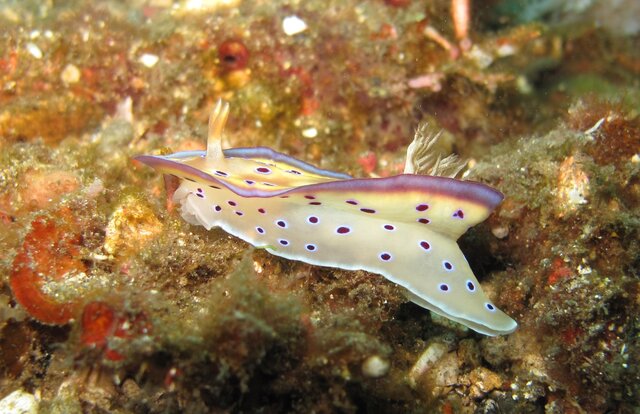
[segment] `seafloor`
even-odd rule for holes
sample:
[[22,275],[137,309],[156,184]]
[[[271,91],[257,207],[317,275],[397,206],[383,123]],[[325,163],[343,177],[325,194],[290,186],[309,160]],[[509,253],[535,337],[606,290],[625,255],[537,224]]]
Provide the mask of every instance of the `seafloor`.
[[[65,1],[1,1],[0,7],[0,411],[6,413],[390,412],[395,413],[635,413],[640,411],[640,113],[640,9],[638,1],[391,0],[289,1],[209,0]],[[398,287],[376,274],[318,267],[275,257],[217,229],[209,231],[186,223],[175,209],[168,209],[161,176],[131,159],[134,155],[203,148],[208,113],[219,98],[232,102],[225,138],[227,147],[268,146],[321,167],[365,178],[402,173],[405,150],[420,123],[445,131],[439,150],[468,160],[466,178],[486,183],[505,193],[505,201],[487,221],[470,230],[459,242],[486,293],[520,325],[513,334],[487,338],[408,302]]]

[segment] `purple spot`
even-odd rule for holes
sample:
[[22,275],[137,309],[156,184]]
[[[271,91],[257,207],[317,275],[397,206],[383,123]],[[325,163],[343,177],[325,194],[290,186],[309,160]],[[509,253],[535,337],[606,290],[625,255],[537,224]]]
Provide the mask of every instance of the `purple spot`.
[[251,185],[255,184],[255,181],[251,180],[244,180],[244,181],[246,184]]
[[490,303],[486,303],[485,305],[486,307],[489,311],[493,312],[495,311],[495,307],[491,304]]
[[382,227],[386,230],[390,231],[394,231],[395,229],[394,225],[386,224]]
[[235,206],[238,204],[235,202],[230,200],[229,202],[228,200],[228,204],[231,206]]
[[390,261],[392,257],[389,253],[385,252],[384,252],[379,255],[380,259],[384,261]]
[[430,244],[426,241],[423,240],[422,242],[421,240],[419,244],[424,250],[429,251],[431,248]]
[[426,210],[429,209],[429,205],[425,204],[418,204],[420,205],[416,206],[416,210],[421,212]]
[[201,193],[197,193],[196,195],[201,198],[204,198],[204,195]]
[[279,239],[278,241],[281,245],[285,246],[289,245],[289,241],[284,239]]
[[222,209],[223,208],[219,205],[215,205],[214,209],[216,212],[220,212]]
[[354,200],[346,200],[346,203],[353,205],[358,205],[358,202]]
[[201,188],[197,188],[197,192],[203,192],[203,189]]
[[336,229],[336,232],[339,234],[348,234],[351,230],[350,228],[345,226],[341,226]]
[[296,170],[292,170],[294,169],[290,170],[285,171],[292,174],[301,175],[302,175],[302,173]]
[[449,290],[449,286],[446,284],[440,284],[439,287],[440,290],[444,292],[450,291]]
[[308,223],[313,224],[317,224],[319,222],[319,218],[315,216],[309,216],[307,219]]
[[256,231],[261,234],[264,234],[265,232],[265,230],[264,229],[260,227],[256,227]]
[[310,202],[307,204],[312,205],[320,205],[323,203],[315,201],[314,202]]
[[453,217],[461,219],[465,218],[464,217],[464,212],[461,210],[457,210],[453,215]]
[[242,216],[243,214],[243,212],[239,211],[235,211],[235,214],[239,216]]
[[372,214],[376,213],[376,211],[372,209],[366,208],[362,208],[359,210],[365,213]]
[[448,271],[452,271],[453,269],[453,265],[448,261],[443,261],[443,267]]
[[430,220],[426,218],[420,218],[416,220],[418,221],[417,222],[421,223],[422,224],[429,224],[430,222]]
[[467,289],[471,292],[474,292],[476,288],[475,289],[475,284],[471,281],[467,281],[466,285]]
[[310,195],[306,195],[303,197],[310,200],[313,200],[317,197]]
[[261,174],[270,174],[272,170],[266,167],[259,167],[255,169],[255,171]]
[[286,221],[282,220],[278,220],[277,222],[276,220],[276,225],[282,228],[287,228],[287,224]]
[[266,213],[266,210],[263,208],[259,208],[258,211],[259,213],[264,214]]
[[225,177],[229,176],[227,175],[229,174],[223,171],[216,170],[214,173],[214,174],[220,176]]
[[317,247],[315,246],[317,245],[312,244],[308,244],[304,247],[309,251],[315,251]]

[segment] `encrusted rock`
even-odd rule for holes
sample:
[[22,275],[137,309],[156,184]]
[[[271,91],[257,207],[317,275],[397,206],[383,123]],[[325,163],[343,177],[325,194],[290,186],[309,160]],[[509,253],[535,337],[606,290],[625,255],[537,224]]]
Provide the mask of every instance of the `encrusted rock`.
[[475,399],[481,398],[489,392],[500,388],[504,381],[498,374],[484,367],[480,367],[475,369],[468,374],[468,378],[470,382],[470,387],[469,392],[471,397]]
[[31,171],[25,174],[23,181],[23,186],[20,192],[20,197],[29,210],[33,210],[44,209],[63,195],[74,191],[80,186],[80,181],[77,175],[73,172],[62,170],[56,170],[54,171]]
[[125,198],[112,214],[107,226],[104,247],[107,252],[111,254],[123,254],[137,249],[156,235],[162,231],[162,224],[154,214],[150,207],[141,200],[132,196]]

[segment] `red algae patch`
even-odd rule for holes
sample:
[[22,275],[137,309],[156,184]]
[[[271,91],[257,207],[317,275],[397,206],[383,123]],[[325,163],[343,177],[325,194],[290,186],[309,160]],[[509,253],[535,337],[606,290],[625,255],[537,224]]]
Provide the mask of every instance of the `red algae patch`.
[[100,348],[106,345],[107,338],[112,335],[115,330],[116,324],[116,320],[115,311],[105,302],[96,301],[88,303],[83,310],[81,321],[82,330],[81,339],[81,343],[87,346],[94,346]]
[[567,278],[571,277],[573,273],[571,269],[565,263],[561,258],[555,258],[552,263],[551,271],[547,279],[548,285],[555,285],[560,281]]
[[81,235],[69,209],[64,208],[58,211],[57,220],[48,215],[39,215],[31,222],[31,230],[27,233],[22,246],[14,260],[10,276],[10,285],[16,299],[32,317],[43,323],[59,325],[66,324],[74,317],[77,306],[75,302],[61,302],[46,291],[45,285],[50,282],[59,282],[68,276],[87,271],[80,257],[81,247]]
[[112,361],[121,361],[125,359],[124,355],[108,346],[110,339],[131,340],[141,335],[148,334],[151,330],[151,325],[147,317],[143,312],[132,314],[123,314],[107,303],[102,301],[95,301],[87,304],[83,309],[81,321],[81,327],[82,331],[80,340],[83,345],[89,347],[94,347],[103,351],[106,359]]

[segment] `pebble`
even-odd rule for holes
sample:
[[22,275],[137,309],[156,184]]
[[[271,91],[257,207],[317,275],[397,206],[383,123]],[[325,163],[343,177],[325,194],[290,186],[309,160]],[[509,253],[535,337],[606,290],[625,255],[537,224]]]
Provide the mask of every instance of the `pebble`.
[[284,33],[288,36],[292,36],[304,32],[308,27],[306,23],[302,19],[295,15],[291,15],[284,18],[282,22],[282,26]]
[[313,138],[317,137],[318,133],[318,131],[316,128],[312,127],[305,129],[302,131],[302,135],[306,138]]
[[388,361],[377,355],[373,355],[364,360],[362,364],[362,373],[366,376],[372,378],[379,378],[387,374],[389,370],[390,365]]
[[36,44],[30,42],[26,44],[27,51],[36,59],[40,59],[44,56],[41,50]]
[[499,239],[503,239],[507,237],[509,233],[509,229],[507,225],[499,225],[491,228],[491,231],[494,236]]
[[149,68],[150,68],[156,65],[159,60],[158,56],[153,54],[145,53],[139,58],[139,62],[141,63],[145,66]]
[[80,79],[81,74],[79,68],[73,64],[67,64],[64,68],[61,73],[61,80],[66,84],[72,84],[77,83]]
[[185,11],[196,12],[204,12],[209,11],[209,12],[221,9],[230,9],[238,7],[240,3],[240,0],[182,0],[182,6]]

